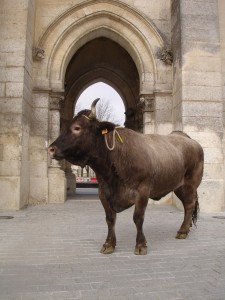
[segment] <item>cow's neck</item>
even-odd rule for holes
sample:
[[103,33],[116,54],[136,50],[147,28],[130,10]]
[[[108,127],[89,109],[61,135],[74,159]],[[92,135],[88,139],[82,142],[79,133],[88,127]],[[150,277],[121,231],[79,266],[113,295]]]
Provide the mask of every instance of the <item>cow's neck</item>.
[[100,157],[96,158],[93,158],[89,159],[89,166],[93,169],[97,176],[101,176],[103,178],[108,178],[111,172],[111,166],[110,168],[111,163],[104,157]]

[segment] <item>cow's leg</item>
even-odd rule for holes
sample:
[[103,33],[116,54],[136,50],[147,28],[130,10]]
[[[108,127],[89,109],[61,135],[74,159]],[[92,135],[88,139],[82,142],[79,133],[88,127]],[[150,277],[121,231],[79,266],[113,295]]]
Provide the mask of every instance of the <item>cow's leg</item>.
[[133,215],[133,219],[137,229],[136,244],[134,253],[137,255],[146,255],[147,253],[147,244],[143,231],[142,227],[143,227],[144,218],[146,207],[148,202],[148,198],[144,199],[146,200],[138,201],[135,205],[135,210]]
[[100,252],[106,254],[110,254],[114,252],[116,244],[115,226],[116,220],[116,213],[113,211],[111,209],[104,197],[100,197],[101,202],[104,208],[106,216],[106,220],[108,227],[108,234],[106,240],[101,249]]
[[176,238],[181,239],[185,239],[187,236],[192,225],[192,220],[193,218],[197,218],[198,202],[197,193],[196,188],[189,184],[187,184],[182,186],[175,191],[174,191],[176,195],[181,201],[184,207],[184,219],[182,224],[180,228],[177,233]]

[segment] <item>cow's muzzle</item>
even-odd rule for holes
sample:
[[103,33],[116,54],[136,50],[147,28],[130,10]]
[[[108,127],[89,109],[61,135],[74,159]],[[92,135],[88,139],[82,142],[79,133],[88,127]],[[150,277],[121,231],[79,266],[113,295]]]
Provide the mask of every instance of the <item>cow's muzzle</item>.
[[51,159],[53,159],[60,160],[64,158],[64,157],[60,152],[60,151],[57,146],[53,145],[50,145],[48,148],[48,152]]

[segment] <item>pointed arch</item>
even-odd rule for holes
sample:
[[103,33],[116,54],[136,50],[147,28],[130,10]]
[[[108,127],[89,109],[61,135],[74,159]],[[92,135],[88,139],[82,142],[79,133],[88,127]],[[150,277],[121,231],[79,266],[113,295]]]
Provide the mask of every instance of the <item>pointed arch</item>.
[[64,80],[66,69],[72,57],[77,50],[89,41],[98,37],[106,37],[118,43],[129,53],[136,65],[139,74],[140,82],[140,93],[152,93],[157,87],[157,83],[163,82],[163,73],[168,67],[163,64],[157,57],[158,50],[165,44],[159,32],[152,22],[144,15],[136,10],[125,4],[115,0],[111,1],[107,0],[97,1],[91,0],[87,0],[73,7],[62,14],[48,27],[39,40],[38,47],[45,49],[46,57],[42,63],[41,68],[35,73],[36,81],[36,85],[55,90],[64,90]]

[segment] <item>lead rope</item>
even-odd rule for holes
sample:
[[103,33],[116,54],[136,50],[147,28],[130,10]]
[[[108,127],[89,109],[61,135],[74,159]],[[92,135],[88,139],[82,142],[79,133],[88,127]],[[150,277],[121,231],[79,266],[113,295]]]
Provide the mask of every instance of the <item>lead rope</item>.
[[[113,142],[112,147],[109,146],[106,135],[107,135],[107,129],[106,132],[103,130],[104,133],[101,134],[104,134],[104,137],[107,149],[110,151],[114,150],[115,146],[115,134],[117,134],[117,136],[121,143],[123,144],[123,140],[119,133],[118,134],[117,128],[118,128],[120,127],[115,127],[115,129],[113,131]],[[90,120],[92,119],[87,116],[83,114],[82,116],[89,120]]]
[[113,131],[113,135],[112,140],[113,140],[112,147],[109,146],[107,139],[107,134],[104,134],[104,137],[107,149],[110,151],[114,150],[115,146],[115,135],[116,133],[121,143],[123,143],[123,141],[120,135],[116,129],[116,127]]

